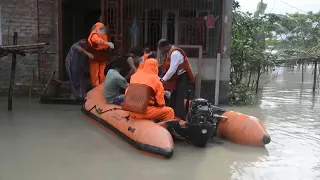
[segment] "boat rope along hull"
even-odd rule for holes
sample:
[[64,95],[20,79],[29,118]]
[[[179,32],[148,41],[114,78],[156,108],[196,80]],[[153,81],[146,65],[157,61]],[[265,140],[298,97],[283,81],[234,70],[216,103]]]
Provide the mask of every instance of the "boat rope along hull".
[[105,128],[109,130],[119,137],[124,141],[130,145],[138,150],[148,153],[161,156],[165,158],[171,158],[173,155],[173,149],[169,148],[163,148],[150,145],[141,143],[138,142],[129,137],[107,122],[108,121],[103,120],[94,114],[84,108],[82,108],[81,111],[91,119],[97,123],[101,125]]

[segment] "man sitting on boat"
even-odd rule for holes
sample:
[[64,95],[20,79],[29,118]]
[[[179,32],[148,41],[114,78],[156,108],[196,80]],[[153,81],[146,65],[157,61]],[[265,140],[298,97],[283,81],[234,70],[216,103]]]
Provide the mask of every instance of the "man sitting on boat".
[[[111,104],[122,105],[125,95],[120,93],[121,88],[126,89],[128,86],[127,77],[123,77],[120,73],[125,65],[126,61],[126,57],[118,57],[115,61],[113,65],[113,68],[108,71],[107,73],[105,82],[104,87],[104,97],[107,102],[107,103]],[[130,74],[126,75],[129,76]]]
[[131,69],[129,73],[134,74],[137,70],[140,64],[144,62],[143,61],[144,52],[143,48],[139,47],[133,47],[130,51],[128,55],[128,57],[127,61]]
[[173,120],[174,118],[174,112],[172,108],[165,106],[164,94],[165,94],[164,88],[162,83],[158,75],[158,61],[152,58],[148,58],[144,63],[144,67],[140,69],[134,74],[132,75],[130,80],[130,84],[126,91],[126,97],[123,104],[123,109],[129,111],[132,117],[139,119],[162,120],[160,121]]

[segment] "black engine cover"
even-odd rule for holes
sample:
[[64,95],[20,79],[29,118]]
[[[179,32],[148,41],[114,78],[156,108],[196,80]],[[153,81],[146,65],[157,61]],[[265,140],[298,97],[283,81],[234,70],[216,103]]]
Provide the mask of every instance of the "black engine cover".
[[215,137],[217,122],[213,116],[213,108],[212,110],[211,105],[207,100],[200,98],[196,99],[195,99],[191,102],[191,106],[188,114],[187,115],[187,120],[186,120],[188,131],[188,139],[191,140],[192,144],[198,147],[205,147],[209,139],[210,140],[214,135]]

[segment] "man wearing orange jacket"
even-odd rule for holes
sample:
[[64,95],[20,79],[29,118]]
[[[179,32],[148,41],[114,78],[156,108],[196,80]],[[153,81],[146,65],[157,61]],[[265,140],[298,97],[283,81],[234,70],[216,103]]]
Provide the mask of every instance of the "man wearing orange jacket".
[[187,57],[183,50],[174,46],[170,45],[169,41],[165,39],[161,39],[158,43],[158,47],[162,54],[166,56],[166,58],[162,65],[162,69],[163,73],[162,81],[164,85],[165,90],[169,90],[172,91],[169,106],[173,108],[175,112],[175,116],[181,119],[185,119],[184,99],[190,82],[192,83],[196,81],[193,74]]
[[144,67],[140,69],[134,74],[131,77],[130,84],[126,91],[125,99],[123,105],[123,109],[129,111],[131,116],[138,119],[144,119],[165,121],[174,119],[174,112],[172,108],[165,106],[165,102],[164,97],[165,93],[163,85],[158,76],[158,60],[151,58],[144,62]]
[[92,28],[92,30],[88,38],[88,51],[92,54],[93,54],[94,58],[90,60],[89,65],[90,63],[90,73],[91,83],[93,87],[95,87],[99,85],[105,81],[105,77],[104,70],[105,68],[110,55],[109,48],[114,49],[114,45],[112,42],[108,42],[108,37],[106,33],[106,28],[104,24],[100,22],[97,22]]

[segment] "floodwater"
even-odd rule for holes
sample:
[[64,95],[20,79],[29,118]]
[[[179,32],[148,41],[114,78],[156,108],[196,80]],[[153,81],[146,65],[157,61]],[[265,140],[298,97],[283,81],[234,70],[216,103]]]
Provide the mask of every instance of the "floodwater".
[[190,180],[252,180],[280,180],[284,179],[297,180],[307,180],[320,179],[320,109],[317,91],[313,99],[312,86],[312,68],[306,73],[303,89],[301,85],[301,72],[297,68],[293,70],[283,68],[279,68],[266,78],[273,81],[263,87],[261,101],[257,107],[231,108],[238,111],[258,117],[264,124],[272,139],[271,143],[264,148],[245,147],[227,142],[221,145],[210,145],[204,149],[199,149],[183,143],[176,145],[174,157],[169,160],[158,159],[153,157],[145,156],[133,150],[113,136],[84,119],[77,106],[40,105],[35,101],[30,102],[22,99],[14,99],[14,108],[12,113],[7,112],[6,99],[0,99],[0,180],[89,180],[100,180],[104,179],[113,180],[175,180],[179,179]]

